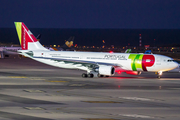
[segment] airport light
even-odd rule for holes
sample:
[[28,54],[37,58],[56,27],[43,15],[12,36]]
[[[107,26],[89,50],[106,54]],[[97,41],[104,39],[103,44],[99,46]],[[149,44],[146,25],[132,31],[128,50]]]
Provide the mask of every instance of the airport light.
[[56,45],[53,45],[53,47],[56,47]]

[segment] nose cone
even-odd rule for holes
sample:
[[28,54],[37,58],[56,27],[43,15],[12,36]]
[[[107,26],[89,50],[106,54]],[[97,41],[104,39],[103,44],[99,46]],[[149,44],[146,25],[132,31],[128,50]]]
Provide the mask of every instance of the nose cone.
[[173,62],[171,65],[172,69],[174,69],[178,67],[180,65],[176,62]]

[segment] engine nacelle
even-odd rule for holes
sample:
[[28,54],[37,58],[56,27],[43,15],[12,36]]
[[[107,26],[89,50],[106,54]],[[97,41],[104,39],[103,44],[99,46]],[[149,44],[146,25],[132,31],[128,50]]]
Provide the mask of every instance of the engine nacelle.
[[126,71],[126,74],[136,75],[140,75],[142,73],[139,71]]
[[100,75],[104,75],[111,76],[115,74],[115,68],[112,66],[99,66],[99,67],[98,71]]

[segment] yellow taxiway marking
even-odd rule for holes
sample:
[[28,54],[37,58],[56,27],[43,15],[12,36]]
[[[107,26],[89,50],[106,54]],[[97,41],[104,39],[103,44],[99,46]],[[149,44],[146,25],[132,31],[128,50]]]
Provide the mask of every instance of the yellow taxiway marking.
[[82,101],[82,102],[95,103],[123,103],[121,102],[109,101]]
[[28,77],[22,76],[8,76],[11,78],[26,78]]

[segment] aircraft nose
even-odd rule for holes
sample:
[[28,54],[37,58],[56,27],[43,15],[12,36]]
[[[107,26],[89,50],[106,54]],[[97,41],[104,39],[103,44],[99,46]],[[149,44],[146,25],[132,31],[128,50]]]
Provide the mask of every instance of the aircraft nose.
[[176,62],[173,62],[172,67],[172,68],[176,68],[180,65]]

